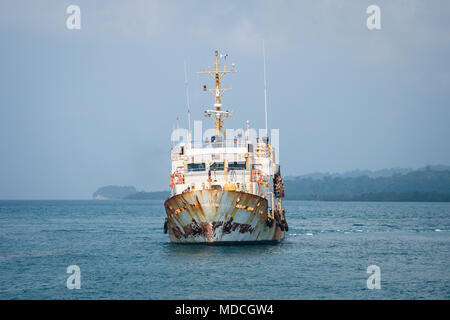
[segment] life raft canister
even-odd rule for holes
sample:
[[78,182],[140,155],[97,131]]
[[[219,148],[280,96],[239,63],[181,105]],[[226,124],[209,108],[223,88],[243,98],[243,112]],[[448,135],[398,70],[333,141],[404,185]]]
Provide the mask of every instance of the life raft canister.
[[180,172],[176,172],[178,173],[171,174],[170,177],[171,182],[170,187],[172,187],[176,184],[183,184],[184,182],[184,178],[182,173]]

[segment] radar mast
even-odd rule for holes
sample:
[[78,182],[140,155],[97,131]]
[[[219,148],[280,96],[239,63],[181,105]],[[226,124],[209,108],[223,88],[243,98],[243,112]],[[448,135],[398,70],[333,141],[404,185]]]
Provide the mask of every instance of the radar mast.
[[[223,76],[227,73],[233,73],[238,72],[234,69],[234,65],[231,70],[227,70],[226,62],[227,54],[221,54],[217,51],[215,51],[215,59],[214,70],[211,70],[198,72],[198,74],[210,74],[213,78],[215,82],[215,89],[206,89],[206,85],[203,90],[207,90],[214,94],[215,97],[214,110],[206,110],[204,113],[206,117],[214,118],[215,124],[215,134],[219,137],[223,137],[226,141],[225,129],[223,126],[224,119],[228,117],[233,115],[233,112],[224,111],[221,109],[222,105],[221,98],[225,92],[231,90],[231,88],[221,88],[221,81]],[[224,59],[223,70],[219,69],[220,65],[219,61],[219,57]]]

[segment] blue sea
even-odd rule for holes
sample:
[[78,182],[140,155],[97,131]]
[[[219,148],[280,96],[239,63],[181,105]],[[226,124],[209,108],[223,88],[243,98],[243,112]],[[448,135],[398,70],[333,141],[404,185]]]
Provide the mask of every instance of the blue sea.
[[[163,234],[164,209],[162,201],[0,201],[0,299],[450,299],[450,203],[325,202],[285,201],[289,230],[286,240],[277,245],[233,246],[203,246],[170,244],[168,235]],[[78,265],[81,273],[81,288],[69,290],[66,285],[69,265]],[[370,264],[380,267],[380,289],[367,289],[367,268]]]

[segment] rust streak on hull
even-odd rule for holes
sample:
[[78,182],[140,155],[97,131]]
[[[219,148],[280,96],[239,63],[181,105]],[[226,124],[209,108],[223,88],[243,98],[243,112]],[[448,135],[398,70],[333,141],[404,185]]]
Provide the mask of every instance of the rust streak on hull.
[[268,217],[268,204],[267,200],[257,195],[235,191],[209,190],[199,190],[176,195],[168,199],[164,204],[167,216],[169,234],[171,242],[178,243],[221,244],[234,244],[269,243],[278,242],[284,239],[285,234],[276,222],[271,227],[266,224]]

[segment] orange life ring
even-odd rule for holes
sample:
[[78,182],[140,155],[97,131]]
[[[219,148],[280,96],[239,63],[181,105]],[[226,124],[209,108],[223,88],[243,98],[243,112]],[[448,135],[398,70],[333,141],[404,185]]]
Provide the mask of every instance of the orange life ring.
[[262,183],[263,181],[263,175],[262,171],[254,169],[252,169],[251,177],[251,181],[253,182]]
[[178,173],[171,174],[170,177],[171,182],[170,186],[172,187],[176,184],[183,184],[184,182],[184,178],[182,173],[180,172],[176,172]]

